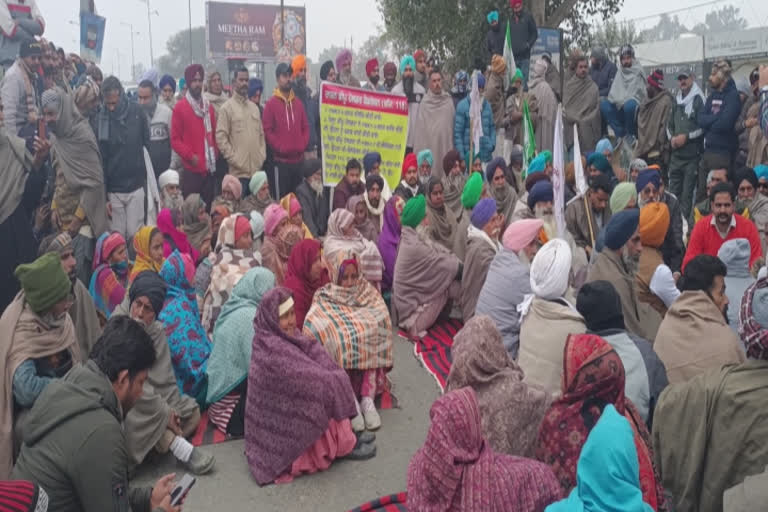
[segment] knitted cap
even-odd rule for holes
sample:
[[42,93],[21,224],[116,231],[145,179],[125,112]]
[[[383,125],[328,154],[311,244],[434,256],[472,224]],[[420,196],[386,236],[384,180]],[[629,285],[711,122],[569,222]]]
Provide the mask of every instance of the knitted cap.
[[647,77],[648,84],[655,88],[660,90],[664,88],[664,74],[662,69],[656,69]]
[[19,265],[14,273],[25,293],[25,299],[35,313],[41,313],[46,311],[69,295],[71,291],[72,283],[61,265],[60,257],[58,253],[49,252],[31,263]]

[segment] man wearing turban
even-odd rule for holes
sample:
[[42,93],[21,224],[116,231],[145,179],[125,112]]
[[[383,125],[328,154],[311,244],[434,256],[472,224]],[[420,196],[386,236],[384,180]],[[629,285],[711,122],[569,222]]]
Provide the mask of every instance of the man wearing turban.
[[462,318],[465,323],[475,315],[475,310],[479,294],[485,281],[491,262],[501,249],[499,239],[504,223],[504,217],[498,214],[496,201],[491,198],[486,198],[479,201],[472,211],[471,219],[468,231],[467,244],[461,288],[461,298]]
[[383,71],[383,76],[384,80],[382,85],[385,91],[390,92],[395,85],[398,70],[397,65],[393,62],[390,61],[384,64]]
[[676,281],[669,267],[665,264],[660,250],[670,224],[670,213],[668,207],[663,202],[653,202],[641,208],[639,220],[639,232],[642,244],[642,251],[640,255],[636,276],[638,296],[639,301],[649,304],[663,317],[666,313],[667,309],[679,295],[679,291],[676,287]]
[[496,130],[496,138],[493,156],[503,156],[503,148],[505,137],[505,127],[504,123],[505,113],[505,101],[504,78],[506,71],[506,64],[502,55],[494,55],[491,61],[491,69],[486,81],[484,96],[490,105]]
[[338,53],[335,61],[336,67],[337,80],[339,84],[347,86],[360,88],[361,86],[360,82],[352,73],[352,66],[353,56],[351,50],[344,48]]
[[453,246],[453,253],[462,261],[464,261],[466,250],[468,234],[468,230],[471,220],[472,211],[476,204],[480,201],[483,191],[484,186],[481,174],[473,172],[465,184],[461,196],[461,203],[463,207],[457,219],[458,223]]
[[407,55],[401,59],[400,66],[401,81],[394,86],[390,92],[407,97],[409,111],[408,122],[408,136],[406,145],[408,149],[414,150],[415,127],[421,101],[426,93],[426,89],[419,83],[415,79],[415,74],[416,63],[413,56]]
[[307,121],[310,127],[309,136],[309,141],[305,150],[305,158],[313,158],[317,156],[317,135],[315,131],[310,128],[320,121],[315,118],[315,113],[312,104],[312,90],[309,88],[307,80],[307,67],[305,55],[296,55],[292,60],[291,65],[293,84],[292,84],[295,95],[301,102],[307,116]]
[[379,67],[379,62],[375,57],[366,62],[366,67],[365,65],[367,80],[366,85],[362,88],[372,91],[378,91],[382,92],[387,90],[382,82],[380,84]]
[[587,282],[602,280],[609,281],[616,289],[621,299],[626,327],[628,331],[652,342],[655,338],[662,317],[648,305],[638,300],[636,277],[642,246],[639,230],[639,210],[623,210],[613,215],[605,228],[604,239],[604,247],[595,259],[588,273]]

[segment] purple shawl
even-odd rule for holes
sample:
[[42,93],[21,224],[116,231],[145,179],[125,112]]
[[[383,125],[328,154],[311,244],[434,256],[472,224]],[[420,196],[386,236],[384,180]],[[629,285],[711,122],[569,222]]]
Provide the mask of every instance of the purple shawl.
[[245,425],[246,455],[250,470],[259,485],[271,483],[279,476],[290,469],[293,462],[319,439],[327,429],[331,419],[339,421],[356,415],[354,393],[347,375],[330,357],[321,344],[297,331],[294,336],[287,336],[279,327],[279,305],[292,295],[289,289],[278,286],[264,295],[254,320],[254,335],[248,381]]
[[386,204],[383,213],[383,224],[381,232],[378,239],[377,245],[384,264],[384,268],[381,286],[383,291],[391,290],[393,279],[398,246],[401,235],[401,226],[396,209],[396,203],[399,196],[393,196]]

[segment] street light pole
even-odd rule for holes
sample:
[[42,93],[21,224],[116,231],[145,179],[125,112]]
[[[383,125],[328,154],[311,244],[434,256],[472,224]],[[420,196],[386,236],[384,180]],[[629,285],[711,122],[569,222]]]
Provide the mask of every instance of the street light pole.
[[188,3],[189,26],[189,42],[190,60],[190,64],[193,63],[194,57],[193,58],[192,37],[192,27],[191,4],[191,0],[189,0]]

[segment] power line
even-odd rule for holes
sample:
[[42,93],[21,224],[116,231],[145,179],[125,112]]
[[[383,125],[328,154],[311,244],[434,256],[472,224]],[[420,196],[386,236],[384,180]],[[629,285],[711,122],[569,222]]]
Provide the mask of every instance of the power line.
[[644,16],[629,19],[621,20],[624,22],[631,22],[644,20],[651,19],[667,14],[672,14],[680,12],[687,11],[697,8],[717,4],[723,2],[727,0],[712,0],[710,1],[682,8],[672,10]]

